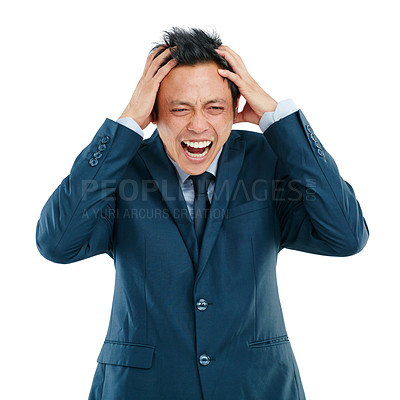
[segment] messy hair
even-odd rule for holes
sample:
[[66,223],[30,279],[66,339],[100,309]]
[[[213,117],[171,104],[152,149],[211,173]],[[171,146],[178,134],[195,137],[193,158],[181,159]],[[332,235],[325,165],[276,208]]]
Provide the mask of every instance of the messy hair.
[[[204,63],[214,62],[222,69],[233,70],[227,61],[214,50],[223,44],[217,32],[210,33],[200,29],[194,28],[185,29],[178,27],[173,27],[170,31],[164,31],[162,40],[155,45],[151,51],[155,51],[155,57],[159,56],[165,49],[170,48],[171,55],[165,58],[160,66],[160,68],[173,58],[177,61],[177,65],[194,65]],[[233,109],[235,110],[238,99],[240,93],[238,88],[232,81],[228,80],[229,87],[232,93]],[[158,117],[157,100],[154,107],[154,112]]]

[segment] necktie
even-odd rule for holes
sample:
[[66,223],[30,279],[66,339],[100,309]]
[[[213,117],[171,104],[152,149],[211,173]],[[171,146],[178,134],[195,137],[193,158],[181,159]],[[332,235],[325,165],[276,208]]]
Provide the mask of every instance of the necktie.
[[193,182],[195,195],[194,204],[194,222],[195,230],[198,241],[199,249],[201,248],[202,239],[208,213],[210,207],[210,203],[207,194],[208,187],[210,183],[214,176],[208,172],[204,172],[203,174],[197,175],[190,175]]

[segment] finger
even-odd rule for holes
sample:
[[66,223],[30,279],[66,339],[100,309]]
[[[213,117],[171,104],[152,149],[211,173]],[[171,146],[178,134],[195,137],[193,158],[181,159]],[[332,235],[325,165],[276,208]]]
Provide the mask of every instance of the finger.
[[170,59],[163,67],[159,68],[155,75],[154,76],[154,81],[159,85],[161,82],[165,77],[177,64],[177,60],[173,59]]
[[146,71],[145,70],[145,75],[149,78],[151,79],[155,74],[157,70],[165,59],[166,57],[170,56],[170,48],[167,48],[159,53],[160,49],[158,47],[158,51],[156,50],[152,53],[150,55],[150,61]]
[[218,49],[216,49],[217,53],[225,59],[236,73],[237,73],[241,76],[248,75],[248,72],[240,56],[238,55],[226,46],[225,45],[223,49],[221,45]]
[[239,54],[238,54],[232,50],[232,49],[227,46],[220,46],[216,51],[220,53],[223,57],[227,56],[228,57],[232,60],[234,60],[238,63],[243,63],[242,59]]
[[166,45],[160,45],[154,49],[150,54],[150,57],[151,55],[153,61],[158,57],[164,53],[165,51],[170,49],[171,48]]
[[221,50],[226,52],[236,59],[241,60],[241,58],[239,54],[238,54],[234,51],[228,46],[225,45],[221,45],[217,50],[221,49]]
[[165,61],[167,58],[171,58],[171,48],[168,48],[155,58],[149,69],[148,73],[148,77],[151,79],[156,75],[161,66]]
[[241,77],[237,74],[228,70],[224,69],[218,69],[218,73],[224,78],[226,78],[230,80],[238,86],[240,91],[240,89],[241,84],[242,80]]
[[144,73],[146,73],[146,72],[150,66],[154,59],[156,55],[160,50],[161,47],[166,47],[162,45],[155,48],[155,49],[151,51],[146,60],[146,63],[144,69]]

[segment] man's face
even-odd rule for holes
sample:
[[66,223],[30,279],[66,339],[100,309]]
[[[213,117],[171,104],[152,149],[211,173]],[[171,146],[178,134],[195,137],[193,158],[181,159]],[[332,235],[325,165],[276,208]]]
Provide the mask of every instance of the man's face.
[[185,172],[191,175],[198,175],[205,172],[230,135],[234,117],[234,113],[232,105],[232,95],[227,81],[217,73],[218,65],[212,62],[190,66],[178,66],[172,69],[161,83],[158,94],[158,118],[156,122],[160,137],[168,154],[181,168]]

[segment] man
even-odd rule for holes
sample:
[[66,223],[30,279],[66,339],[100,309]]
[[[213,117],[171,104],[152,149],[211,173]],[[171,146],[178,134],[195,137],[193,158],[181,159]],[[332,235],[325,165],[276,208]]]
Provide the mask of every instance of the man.
[[[360,251],[368,241],[368,229],[352,187],[340,177],[336,164],[319,140],[304,115],[290,99],[279,103],[266,93],[249,74],[241,58],[215,35],[200,31],[175,28],[165,34],[164,42],[149,55],[143,74],[128,105],[117,122],[107,119],[89,144],[77,157],[70,173],[51,196],[42,211],[37,227],[37,246],[43,256],[57,263],[71,263],[105,252],[113,258],[116,270],[115,290],[109,328],[100,353],[89,400],[168,399],[181,400],[254,399],[288,400],[305,398],[299,373],[286,331],[278,295],[275,266],[278,253],[284,248],[331,256],[350,256]],[[259,125],[264,134],[231,129],[234,122],[250,122]],[[149,139],[143,140],[143,130],[152,121],[158,128]],[[239,94],[246,100],[243,110],[238,112]]]

